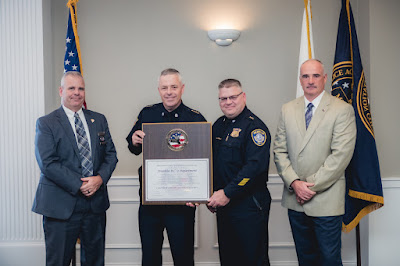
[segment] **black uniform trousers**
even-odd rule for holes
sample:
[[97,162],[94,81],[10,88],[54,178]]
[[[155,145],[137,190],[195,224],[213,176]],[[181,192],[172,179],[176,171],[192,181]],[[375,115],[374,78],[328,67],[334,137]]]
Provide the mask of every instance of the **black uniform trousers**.
[[[144,205],[140,204],[139,211],[139,228],[142,246],[142,266],[158,266],[162,265],[162,246],[164,238],[163,230],[166,229],[173,259],[176,266],[190,266],[194,265],[194,231],[195,209],[187,206],[155,205]],[[162,102],[154,105],[148,106],[142,109],[134,126],[127,137],[128,147],[131,152],[138,155],[142,152],[142,146],[133,146],[132,137],[135,131],[142,129],[142,123],[163,123],[186,122],[206,122],[205,118],[197,111],[191,109],[182,103],[174,110],[170,112],[166,110]],[[142,168],[138,169],[140,183],[142,179]],[[141,196],[142,183],[140,184],[139,196]]]
[[175,266],[190,266],[194,265],[194,230],[195,208],[185,206],[159,205],[140,205],[139,210],[139,228],[142,245],[142,266],[162,266],[162,246],[164,238],[163,234],[164,228],[166,229],[170,245],[172,255]]
[[233,266],[237,265],[250,266],[261,266],[269,265],[268,248],[268,224],[271,199],[268,189],[264,190],[236,200],[232,200],[228,205],[217,209],[217,223],[220,261],[222,266]]

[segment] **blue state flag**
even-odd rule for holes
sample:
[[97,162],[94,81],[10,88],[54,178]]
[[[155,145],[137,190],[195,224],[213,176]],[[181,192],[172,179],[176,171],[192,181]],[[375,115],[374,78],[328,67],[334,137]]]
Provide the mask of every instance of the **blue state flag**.
[[343,220],[343,232],[349,232],[358,225],[359,221],[367,214],[383,206],[384,202],[378,157],[367,90],[359,49],[356,31],[350,3],[350,0],[342,0],[342,7],[339,20],[335,57],[332,76],[332,95],[333,95],[347,102],[353,106],[355,112],[357,129],[357,136],[355,149],[353,157],[346,171],[346,191],[345,214]]
[[70,71],[77,71],[82,73],[80,48],[79,39],[77,30],[76,7],[76,3],[80,0],[68,0],[67,6],[69,9],[69,16],[67,28],[65,52],[64,63],[64,73]]

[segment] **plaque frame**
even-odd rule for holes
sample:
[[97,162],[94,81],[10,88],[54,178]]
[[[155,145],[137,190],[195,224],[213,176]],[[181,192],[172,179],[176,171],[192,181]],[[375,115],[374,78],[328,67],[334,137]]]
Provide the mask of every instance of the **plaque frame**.
[[[143,154],[142,175],[142,205],[184,205],[189,202],[194,203],[207,203],[207,201],[212,194],[213,175],[212,164],[212,130],[211,123],[207,122],[177,122],[173,123],[142,123],[142,130],[145,134],[142,147]],[[160,186],[154,186],[154,184],[160,184]]]

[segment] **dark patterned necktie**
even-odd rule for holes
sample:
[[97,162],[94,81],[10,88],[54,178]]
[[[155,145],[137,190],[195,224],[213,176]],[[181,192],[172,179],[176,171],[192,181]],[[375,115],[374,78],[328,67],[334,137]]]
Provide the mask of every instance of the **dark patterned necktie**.
[[307,105],[307,109],[305,115],[306,129],[308,129],[308,127],[313,115],[312,110],[314,106],[312,103],[310,103]]
[[93,164],[91,154],[91,152],[88,140],[83,124],[78,114],[76,112],[74,116],[75,118],[75,126],[77,137],[78,142],[77,143],[79,151],[81,156],[82,174],[85,177],[93,176]]

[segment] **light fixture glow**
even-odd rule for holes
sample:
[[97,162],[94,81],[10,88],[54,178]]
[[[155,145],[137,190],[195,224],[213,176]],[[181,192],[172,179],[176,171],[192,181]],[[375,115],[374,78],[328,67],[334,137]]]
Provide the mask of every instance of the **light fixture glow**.
[[212,30],[208,31],[208,36],[211,40],[215,41],[218,45],[223,46],[227,46],[231,44],[234,41],[238,39],[240,35],[240,31],[239,30],[231,29],[214,29],[216,30]]

